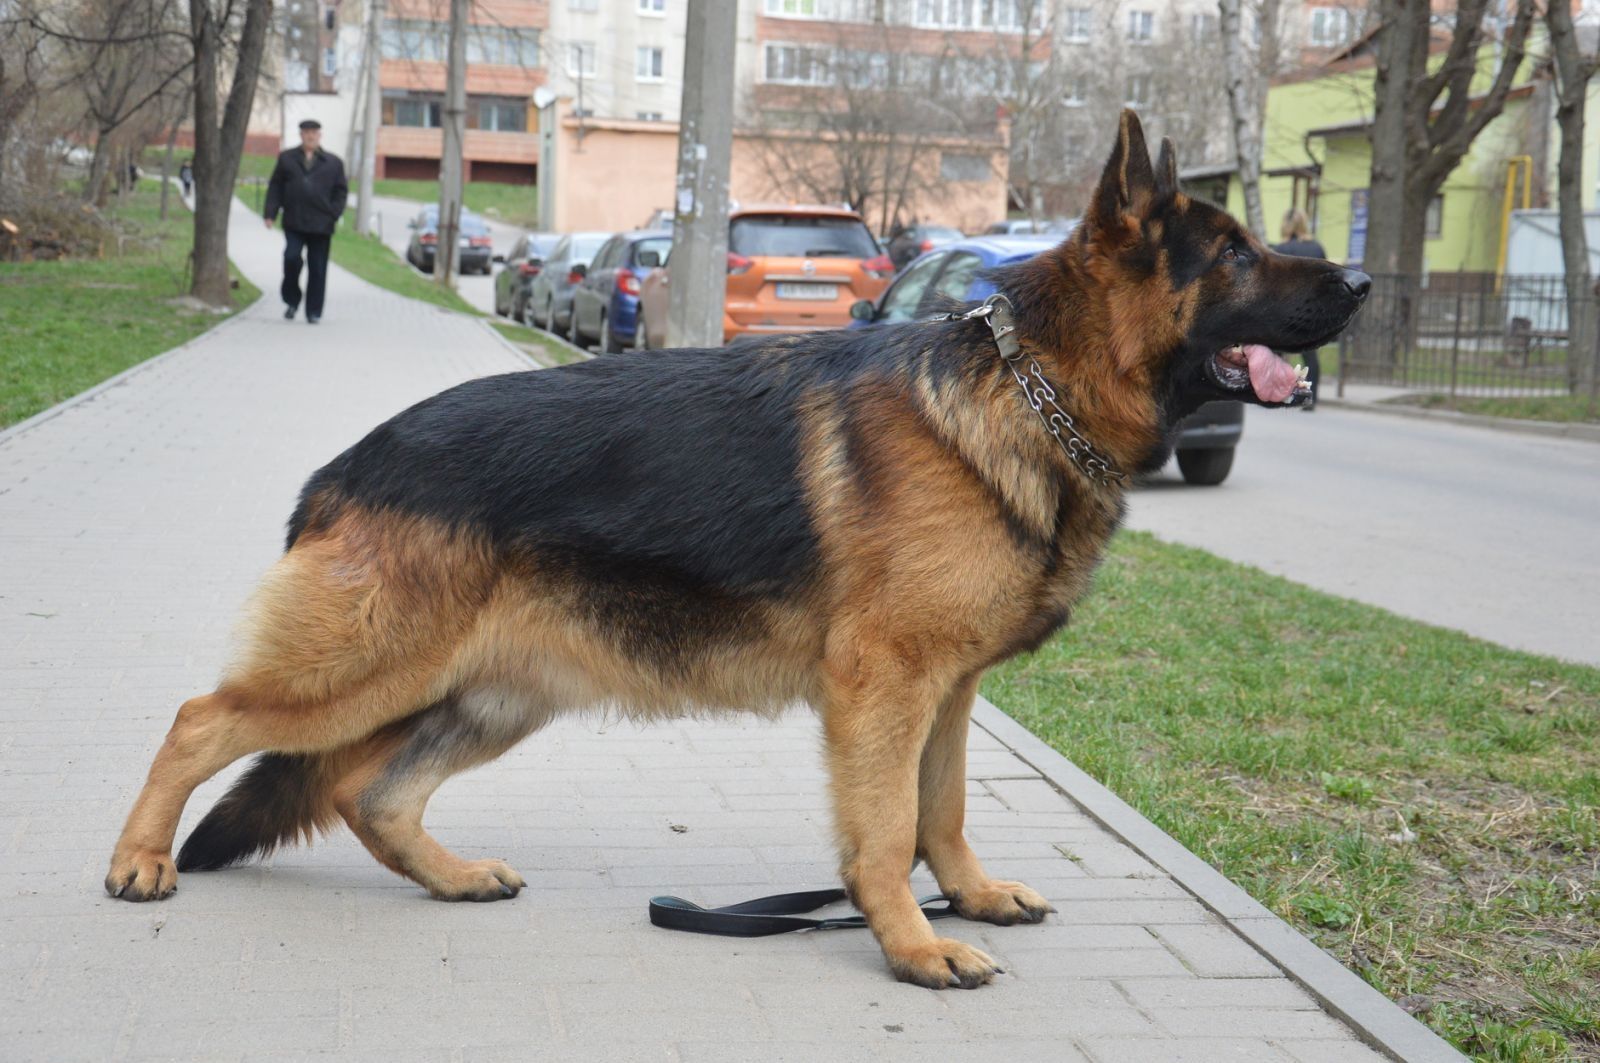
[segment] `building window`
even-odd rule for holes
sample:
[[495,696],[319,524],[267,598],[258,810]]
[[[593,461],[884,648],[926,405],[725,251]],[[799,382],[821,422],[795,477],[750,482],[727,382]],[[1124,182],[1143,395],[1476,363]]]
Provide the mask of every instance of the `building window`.
[[962,181],[970,182],[987,180],[993,174],[989,159],[983,155],[961,154],[941,152],[940,159],[941,180],[949,182]]
[[466,44],[466,55],[468,63],[476,63],[536,67],[540,65],[538,29],[480,25],[470,26]]
[[575,78],[581,77],[588,78],[594,77],[597,69],[595,44],[591,42],[569,42],[566,63],[568,75]]
[[500,132],[526,132],[526,105],[523,101],[500,99],[481,99],[476,102],[478,114],[478,129]]
[[636,113],[637,120],[658,122],[664,120],[663,113],[658,111],[641,111]]
[[338,72],[337,50],[333,47],[323,48],[322,59],[322,73],[324,77],[333,78]]
[[1127,106],[1142,106],[1149,103],[1151,96],[1151,76],[1147,74],[1133,74],[1127,80],[1127,87],[1125,102]]
[[440,128],[442,124],[442,103],[438,98],[418,97],[402,97],[394,100],[394,125],[408,127],[431,128]]
[[[916,0],[913,22],[920,27],[959,30],[982,30],[1006,32],[1020,32],[1024,27],[1023,0]],[[1029,13],[1032,17],[1032,29],[1042,29],[1045,4],[1029,4]]]
[[1070,43],[1088,43],[1092,37],[1092,10],[1085,7],[1073,7],[1063,10],[1063,40]]
[[1350,38],[1350,23],[1349,12],[1341,7],[1320,7],[1310,10],[1310,26],[1309,41],[1312,46],[1321,47],[1332,47],[1344,44]]
[[664,8],[665,0],[637,0],[638,4],[638,11],[640,15],[660,16],[664,16],[665,12]]
[[1085,105],[1087,101],[1087,76],[1081,72],[1066,75],[1062,103],[1069,107],[1080,107]]
[[851,22],[872,21],[878,0],[763,0],[761,12],[770,17],[805,19],[820,19]]
[[1436,195],[1430,200],[1425,213],[1425,238],[1439,238],[1442,234],[1443,195]]
[[1192,42],[1201,43],[1217,39],[1219,35],[1219,16],[1215,14],[1203,13],[1195,13],[1190,16],[1190,31]]
[[664,58],[664,51],[661,47],[641,46],[636,49],[636,80],[642,82],[659,82],[663,80]]
[[1154,23],[1154,13],[1146,10],[1133,10],[1129,12],[1127,40],[1134,43],[1148,43],[1153,39]]
[[568,0],[567,6],[569,10],[585,12],[595,12],[599,10],[599,0]]
[[383,58],[416,61],[444,61],[444,24],[422,20],[386,19],[384,26],[381,45]]
[[764,48],[764,81],[771,83],[805,85],[826,85],[832,82],[831,74],[821,51],[797,45],[767,43]]
[[323,14],[323,25],[325,30],[335,30],[337,21],[337,13],[336,9],[330,7],[325,10]]

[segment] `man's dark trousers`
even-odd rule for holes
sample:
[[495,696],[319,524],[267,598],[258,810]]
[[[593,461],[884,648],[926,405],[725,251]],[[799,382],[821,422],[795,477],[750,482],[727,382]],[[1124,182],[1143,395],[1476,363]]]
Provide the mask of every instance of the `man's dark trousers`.
[[285,230],[286,241],[283,264],[284,268],[281,296],[285,304],[292,308],[300,306],[302,295],[299,279],[302,266],[302,249],[307,269],[307,280],[305,292],[305,307],[308,317],[322,316],[331,235]]

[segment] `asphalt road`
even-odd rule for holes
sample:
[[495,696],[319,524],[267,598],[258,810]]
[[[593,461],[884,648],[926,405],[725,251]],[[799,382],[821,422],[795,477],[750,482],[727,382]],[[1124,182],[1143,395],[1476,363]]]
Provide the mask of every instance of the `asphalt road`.
[[1132,497],[1128,524],[1325,590],[1522,649],[1600,666],[1600,444],[1530,436],[1322,406],[1315,414],[1251,409],[1231,477],[1219,488],[1186,488],[1172,465]]
[[[384,243],[404,258],[411,234],[406,224],[425,206],[418,202],[375,195],[374,201],[378,209],[381,235]],[[494,275],[472,274],[457,276],[457,291],[469,304],[488,314],[494,314]],[[521,234],[520,229],[485,218],[494,242],[493,250],[495,254],[506,254]],[[500,268],[497,264],[493,271],[498,272]]]

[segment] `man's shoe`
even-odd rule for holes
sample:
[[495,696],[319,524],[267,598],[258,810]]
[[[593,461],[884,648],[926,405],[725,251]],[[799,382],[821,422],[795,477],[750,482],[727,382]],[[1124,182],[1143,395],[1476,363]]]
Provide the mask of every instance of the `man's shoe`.
[[287,306],[284,313],[284,318],[287,320],[293,320],[297,311],[297,306]]
[[309,324],[318,324],[320,320],[320,315],[312,314],[308,313],[306,319]]

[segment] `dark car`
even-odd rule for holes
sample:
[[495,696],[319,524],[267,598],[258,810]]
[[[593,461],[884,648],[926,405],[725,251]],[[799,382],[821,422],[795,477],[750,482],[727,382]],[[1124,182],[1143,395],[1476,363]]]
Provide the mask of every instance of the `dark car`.
[[565,334],[570,331],[573,293],[583,278],[594,256],[613,234],[604,232],[583,232],[563,235],[552,249],[539,273],[532,278],[522,320],[529,325],[535,325],[553,333]]
[[[863,300],[852,306],[852,329],[878,323],[906,322],[930,316],[942,305],[979,302],[995,292],[994,285],[985,278],[986,269],[1024,261],[1060,243],[1061,235],[976,236],[940,247],[917,258],[893,282],[876,303]],[[1223,483],[1231,469],[1235,448],[1243,433],[1244,404],[1232,401],[1208,402],[1181,423],[1176,455],[1180,472],[1187,483],[1211,485]]]
[[[492,270],[492,239],[486,224],[480,217],[466,210],[461,210],[457,267],[461,274],[475,272],[488,275]],[[438,206],[428,206],[407,224],[412,231],[406,254],[407,260],[419,270],[429,273],[433,272],[438,240]]]
[[672,239],[672,229],[654,229],[620,233],[608,240],[596,254],[585,275],[574,291],[569,338],[577,346],[584,347],[596,339],[602,353],[613,353],[635,342],[638,330],[641,281],[649,270],[665,263]]
[[494,261],[503,263],[503,267],[495,278],[494,306],[497,314],[519,320],[523,318],[533,280],[542,270],[545,260],[560,239],[559,233],[529,233],[517,239],[508,255],[495,257]]
[[961,239],[963,235],[960,230],[946,226],[917,224],[900,228],[888,241],[886,250],[896,270],[902,269],[920,255],[948,243]]

